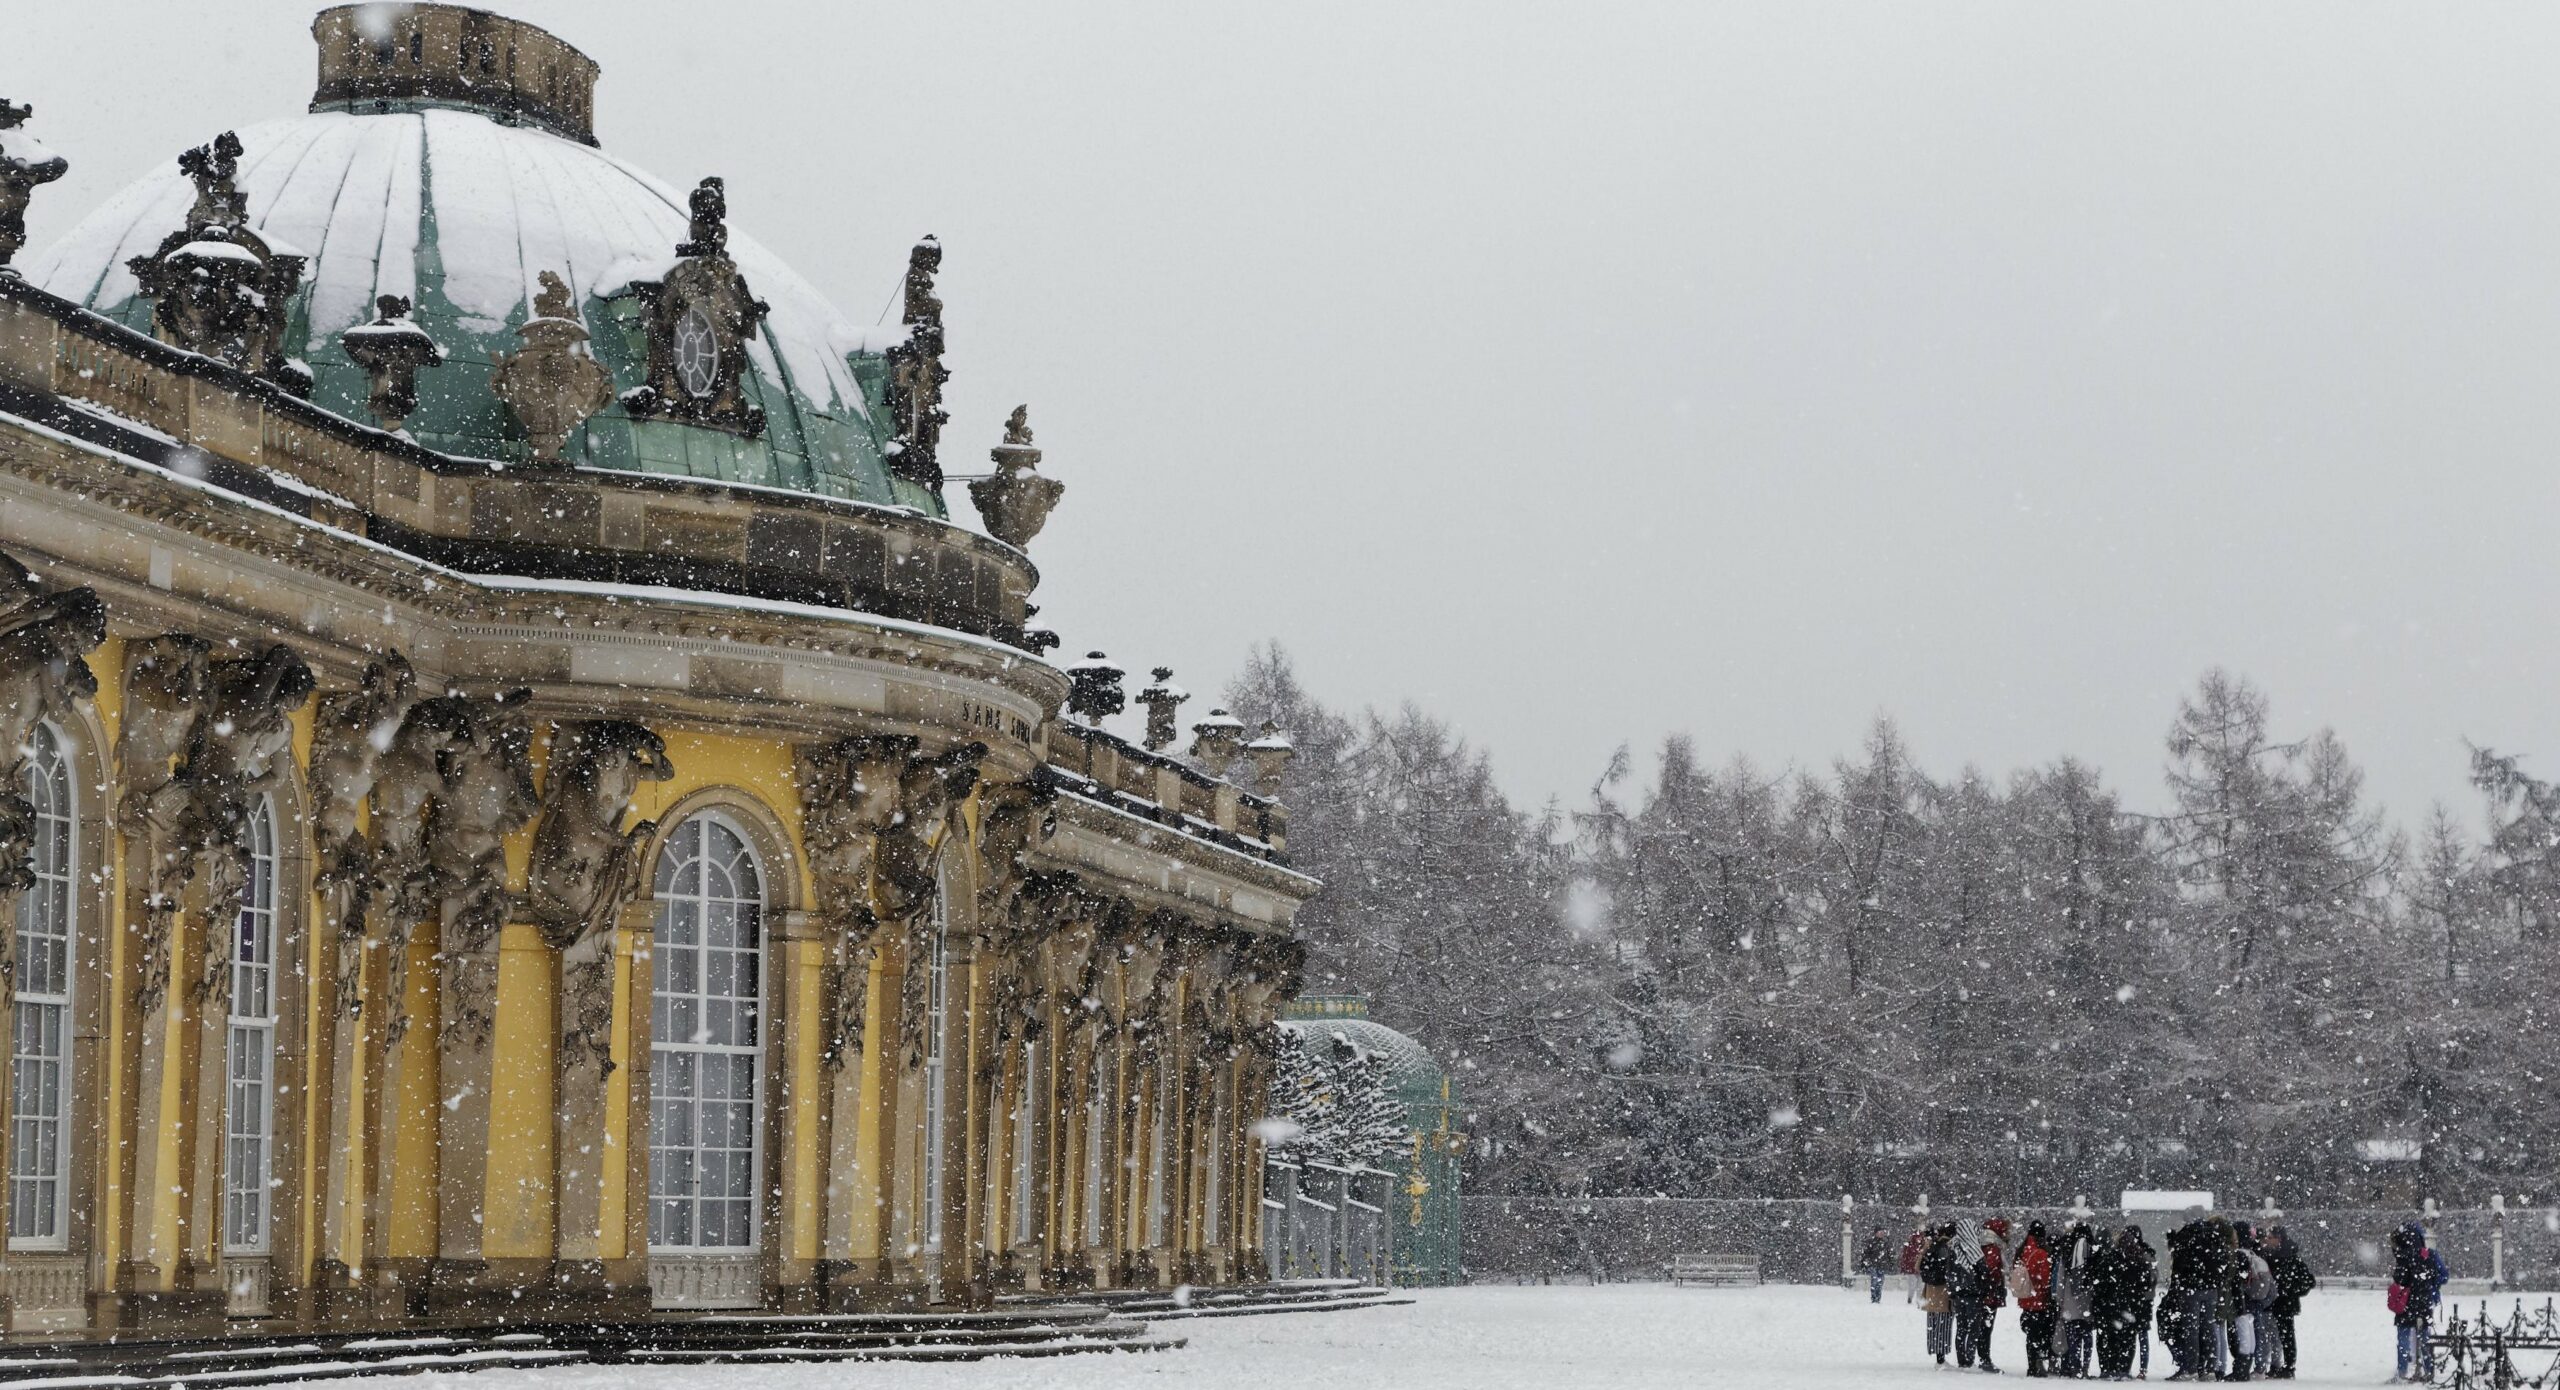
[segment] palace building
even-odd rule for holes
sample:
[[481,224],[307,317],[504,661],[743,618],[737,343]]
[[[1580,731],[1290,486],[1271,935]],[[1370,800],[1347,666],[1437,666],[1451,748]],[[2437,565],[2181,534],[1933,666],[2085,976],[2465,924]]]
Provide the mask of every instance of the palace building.
[[915,248],[895,328],[859,328],[729,221],[719,178],[665,185],[601,145],[591,117],[597,64],[540,28],[459,6],[339,6],[317,17],[318,83],[305,113],[222,129],[113,198],[53,248],[22,254],[24,214],[78,140],[0,102],[0,554],[0,846],[15,1043],[4,1090],[6,1325],[19,1337],[628,1320],[703,1308],[805,1313],[986,1306],[1001,1295],[1261,1280],[1258,1114],[1301,959],[1290,921],[1317,884],[1290,868],[1276,785],[1287,742],[1215,714],[1177,751],[1174,692],[1159,676],[1143,741],[1101,727],[1126,701],[1106,660],[1054,661],[1025,551],[1059,500],[1024,413],[982,426],[992,462],[966,485],[980,529],[950,511],[938,246]]

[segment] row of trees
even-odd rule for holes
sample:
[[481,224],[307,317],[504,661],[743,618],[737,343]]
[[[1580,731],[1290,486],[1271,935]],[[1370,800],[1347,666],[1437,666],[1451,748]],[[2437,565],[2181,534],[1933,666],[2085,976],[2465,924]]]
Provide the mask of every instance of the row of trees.
[[1302,689],[1284,652],[1266,647],[1228,691],[1231,709],[1290,728],[1300,751],[1287,783],[1297,860],[1328,887],[1301,915],[1314,989],[1365,993],[1453,1070],[1470,1116],[1474,1191],[1771,1196],[1930,1192],[1945,1200],[2018,1201],[2131,1186],[2200,1186],[2297,1205],[2560,1189],[2560,1108],[2543,1104],[2560,1052],[2545,996],[2560,949],[2560,792],[2493,751],[2474,756],[2490,832],[2477,837],[2441,808],[2412,836],[2392,831],[2363,800],[2360,774],[2334,735],[2280,735],[2260,691],[2214,671],[2183,702],[2165,745],[2166,813],[2133,814],[2094,769],[2069,759],[1997,779],[1972,771],[1942,781],[1919,768],[1889,722],[1826,772],[1707,766],[1685,737],[1667,741],[1648,780],[1622,750],[1582,806],[1524,814],[1496,789],[1485,756],[1421,711],[1337,713]]

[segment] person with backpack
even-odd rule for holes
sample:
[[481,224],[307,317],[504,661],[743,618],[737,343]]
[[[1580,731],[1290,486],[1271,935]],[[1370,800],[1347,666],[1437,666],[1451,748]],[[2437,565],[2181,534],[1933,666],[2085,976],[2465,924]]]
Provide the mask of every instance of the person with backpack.
[[2434,1311],[2446,1274],[2443,1262],[2429,1246],[2423,1229],[2414,1222],[2397,1228],[2391,1235],[2392,1261],[2390,1281],[2386,1296],[2395,1326],[2397,1358],[2394,1380],[2431,1381],[2433,1371],[2432,1349],[2429,1339]]
[[[1953,1246],[1956,1228],[1948,1223],[1929,1233],[1928,1243],[1917,1259],[1915,1270],[1920,1290],[1918,1300],[1926,1319],[1926,1346],[1938,1365],[1945,1366],[1954,1340],[1955,1315],[1954,1300],[1958,1264]],[[1960,1364],[1970,1364],[1969,1349]]]
[[2228,1379],[2245,1380],[2266,1371],[2268,1315],[2278,1293],[2271,1268],[2261,1252],[2259,1239],[2254,1229],[2244,1223],[2235,1225],[2235,1309],[2233,1321],[2233,1370]]
[[2304,1298],[2318,1282],[2284,1227],[2278,1226],[2269,1229],[2263,1244],[2263,1252],[2275,1281],[2276,1295],[2268,1311],[2270,1327],[2262,1332],[2269,1378],[2294,1379],[2299,1362],[2295,1325]]
[[1970,1267],[1967,1295],[1957,1303],[1959,1341],[1971,1349],[1971,1357],[1960,1356],[1960,1364],[1975,1364],[1986,1373],[1999,1373],[1990,1347],[1999,1309],[2006,1305],[2005,1262],[1996,1225],[1986,1225],[1980,1239],[1979,1253]]

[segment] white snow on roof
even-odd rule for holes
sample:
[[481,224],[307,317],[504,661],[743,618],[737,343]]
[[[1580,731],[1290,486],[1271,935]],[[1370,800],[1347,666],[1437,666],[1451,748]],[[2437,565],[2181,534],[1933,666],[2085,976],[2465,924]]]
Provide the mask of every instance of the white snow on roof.
[[[431,205],[446,297],[476,332],[494,334],[527,316],[543,270],[559,272],[571,285],[596,285],[625,262],[665,263],[690,229],[686,193],[594,148],[527,127],[504,126],[472,112],[433,110],[382,114],[312,113],[243,128],[238,178],[252,227],[271,240],[318,248],[309,267],[311,340],[326,345],[348,326],[369,319],[379,294],[415,297],[423,210]],[[728,247],[753,292],[772,306],[762,339],[748,345],[758,370],[782,378],[822,408],[860,415],[862,396],[843,357],[895,339],[851,324],[806,281],[733,226]],[[172,157],[103,205],[54,246],[24,263],[33,284],[101,310],[116,310],[139,292],[125,261],[153,250],[182,220],[195,195]]]

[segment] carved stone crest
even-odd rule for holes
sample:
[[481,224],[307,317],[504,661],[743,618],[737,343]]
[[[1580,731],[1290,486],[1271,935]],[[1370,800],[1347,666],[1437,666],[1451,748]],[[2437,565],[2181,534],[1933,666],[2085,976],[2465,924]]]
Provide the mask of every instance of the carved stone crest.
[[1064,483],[1037,473],[1041,451],[1034,446],[1027,422],[1027,406],[1017,406],[1009,420],[1004,442],[990,452],[997,471],[969,484],[969,494],[991,536],[1017,549],[1024,549],[1041,530],[1064,490]]
[[765,412],[748,400],[743,383],[748,344],[761,328],[769,306],[754,296],[727,250],[725,190],[720,178],[704,178],[690,197],[690,237],[676,248],[677,262],[655,281],[633,280],[627,288],[645,305],[648,358],[646,383],[624,393],[621,399],[633,416],[667,418],[759,438],[765,426]]
[[887,462],[892,473],[937,492],[945,481],[938,460],[939,435],[949,416],[942,408],[943,391],[950,375],[942,360],[945,346],[942,303],[935,293],[934,281],[943,253],[935,239],[928,235],[912,249],[904,286],[903,321],[907,331],[905,340],[888,352],[888,400],[897,432]]
[[7,267],[17,251],[23,248],[26,237],[24,215],[35,187],[60,179],[67,171],[67,161],[21,130],[33,108],[0,99],[0,274],[15,274]]
[[242,144],[234,133],[226,132],[207,145],[187,151],[178,161],[196,186],[196,198],[181,228],[168,234],[153,253],[126,262],[154,307],[155,330],[164,341],[219,360],[274,382],[297,395],[307,395],[312,384],[308,368],[288,357],[286,333],[290,302],[300,287],[306,259],[280,247],[247,226],[244,196],[234,184]]
[[536,464],[559,464],[567,440],[581,425],[613,401],[611,376],[584,348],[591,336],[581,321],[568,286],[557,273],[546,270],[539,274],[541,289],[534,302],[534,315],[516,330],[524,345],[514,353],[493,357],[492,390],[525,427]]

